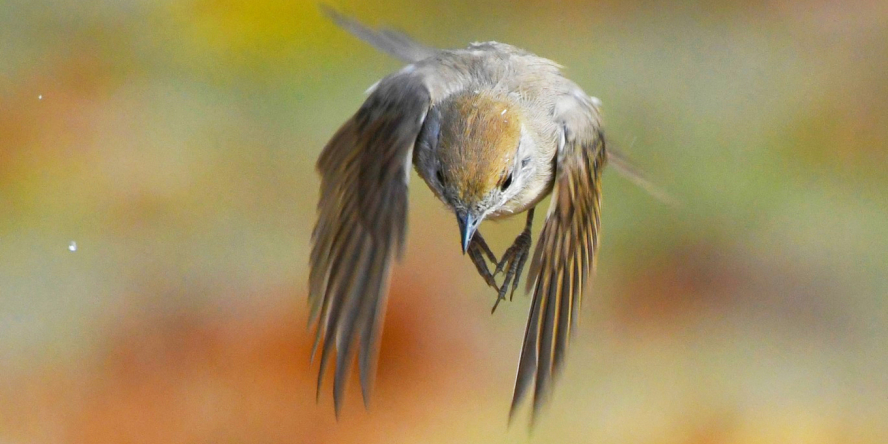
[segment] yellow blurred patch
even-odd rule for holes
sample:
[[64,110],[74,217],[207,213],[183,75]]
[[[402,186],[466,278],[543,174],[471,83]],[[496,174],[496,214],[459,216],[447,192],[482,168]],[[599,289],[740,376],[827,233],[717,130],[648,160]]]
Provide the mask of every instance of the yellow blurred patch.
[[272,57],[309,47],[319,47],[329,39],[334,27],[325,24],[316,2],[310,1],[275,0],[246,1],[236,0],[198,0],[193,2],[173,3],[169,12],[174,20],[181,26],[182,36],[186,44],[221,55],[225,54],[233,56]]

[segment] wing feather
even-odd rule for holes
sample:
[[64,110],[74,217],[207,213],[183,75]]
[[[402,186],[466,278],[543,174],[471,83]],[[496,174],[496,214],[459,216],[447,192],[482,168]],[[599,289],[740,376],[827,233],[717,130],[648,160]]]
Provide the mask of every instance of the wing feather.
[[404,73],[390,76],[382,80],[360,109],[334,136],[324,149],[317,163],[321,184],[317,223],[313,231],[309,281],[310,325],[317,323],[312,358],[320,349],[320,369],[316,388],[320,391],[325,371],[335,353],[333,393],[335,410],[339,414],[351,364],[357,355],[364,402],[368,404],[384,312],[391,261],[401,253],[406,231],[407,182],[412,150],[431,101],[428,89],[420,76]]
[[534,253],[528,288],[533,290],[533,297],[521,352],[510,414],[511,419],[530,387],[534,387],[532,418],[536,417],[551,392],[552,383],[562,369],[571,334],[576,331],[577,321],[585,284],[594,269],[600,223],[601,175],[606,158],[605,147],[598,111],[594,104],[575,95],[568,98],[574,102],[560,118],[563,123],[565,145],[559,150],[555,192],[551,207]]

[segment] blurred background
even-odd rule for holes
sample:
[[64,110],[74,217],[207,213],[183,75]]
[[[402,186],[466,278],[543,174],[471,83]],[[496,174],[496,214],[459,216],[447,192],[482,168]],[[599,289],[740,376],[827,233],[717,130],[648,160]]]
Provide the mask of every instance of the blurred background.
[[[0,443],[144,442],[381,443],[492,442],[701,443],[888,443],[888,2],[784,1],[681,2],[656,6],[644,1],[334,1],[332,6],[369,24],[395,27],[428,44],[450,48],[490,39],[508,42],[564,64],[567,75],[603,101],[607,133],[652,180],[682,202],[675,209],[661,203],[610,170],[605,176],[602,244],[596,279],[582,306],[581,323],[551,402],[530,434],[526,405],[510,427],[507,416],[529,299],[523,294],[489,314],[495,296],[460,253],[456,221],[418,180],[411,191],[408,249],[394,274],[372,407],[366,412],[353,378],[340,421],[334,419],[330,384],[315,402],[316,365],[310,367],[306,293],[308,250],[319,182],[313,165],[326,140],[361,104],[366,88],[401,65],[339,30],[320,14],[316,2],[303,0],[51,1],[4,0],[0,13]],[[496,252],[505,250],[524,223],[520,219],[481,227]]]

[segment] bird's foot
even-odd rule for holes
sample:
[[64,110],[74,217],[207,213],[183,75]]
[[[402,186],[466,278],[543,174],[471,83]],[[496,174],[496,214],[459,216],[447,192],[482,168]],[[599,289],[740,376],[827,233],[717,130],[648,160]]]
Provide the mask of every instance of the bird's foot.
[[489,259],[492,264],[498,264],[498,260],[484,240],[480,232],[476,232],[466,252],[469,256],[476,267],[478,272],[488,285],[500,292],[500,288],[496,283],[494,276],[496,272],[492,273],[489,268],[486,259]]
[[505,270],[505,277],[502,285],[498,290],[498,296],[492,308],[491,313],[495,311],[500,301],[505,300],[505,296],[508,291],[511,283],[511,290],[509,298],[511,300],[518,285],[523,268],[529,255],[531,244],[532,244],[531,231],[533,215],[533,208],[528,213],[527,222],[525,228],[503,255],[499,262],[493,274],[495,275]]

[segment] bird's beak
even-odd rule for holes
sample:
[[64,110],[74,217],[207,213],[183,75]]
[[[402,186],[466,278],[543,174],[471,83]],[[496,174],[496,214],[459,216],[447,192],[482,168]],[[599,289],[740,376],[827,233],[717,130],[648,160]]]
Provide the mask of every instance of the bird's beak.
[[460,231],[462,250],[464,254],[465,254],[481,220],[471,212],[457,212],[457,220],[459,225]]

